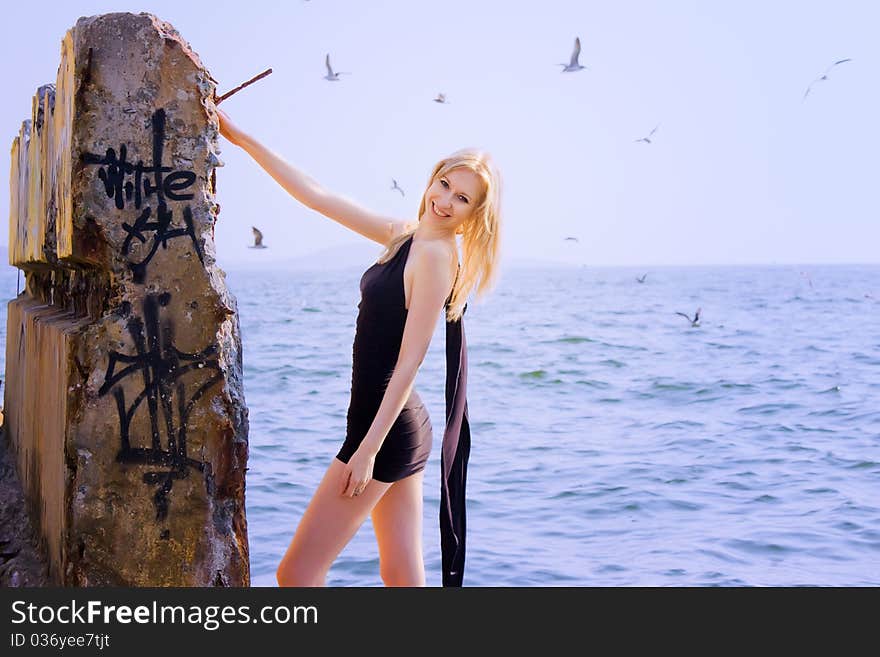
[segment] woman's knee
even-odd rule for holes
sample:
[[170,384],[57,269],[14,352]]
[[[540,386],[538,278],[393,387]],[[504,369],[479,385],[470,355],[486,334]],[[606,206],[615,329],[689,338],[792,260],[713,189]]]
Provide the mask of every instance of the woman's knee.
[[283,558],[276,571],[276,579],[280,587],[320,587],[325,585],[326,574],[328,569],[314,564],[307,564],[304,560],[292,558]]
[[425,579],[424,566],[420,559],[412,558],[412,559],[383,562],[380,559],[380,575],[386,587],[416,587],[425,586]]

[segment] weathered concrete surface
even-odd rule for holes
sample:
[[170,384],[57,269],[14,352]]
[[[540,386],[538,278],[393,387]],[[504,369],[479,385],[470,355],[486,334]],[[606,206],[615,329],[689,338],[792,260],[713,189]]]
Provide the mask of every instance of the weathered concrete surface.
[[148,14],[112,14],[80,19],[64,38],[57,82],[38,89],[32,114],[12,146],[10,263],[24,270],[27,289],[8,306],[5,423],[31,513],[46,544],[52,581],[68,585],[234,585],[250,584],[244,500],[248,425],[242,385],[241,350],[237,309],[214,257],[213,227],[218,213],[213,183],[217,157],[217,118],[213,103],[215,83],[193,52],[171,26]]

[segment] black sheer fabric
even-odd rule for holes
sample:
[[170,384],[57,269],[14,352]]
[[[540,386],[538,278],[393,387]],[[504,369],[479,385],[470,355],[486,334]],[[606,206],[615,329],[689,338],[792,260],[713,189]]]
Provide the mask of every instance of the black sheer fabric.
[[471,440],[466,396],[467,382],[467,349],[462,316],[458,321],[446,321],[446,424],[442,443],[441,462],[441,494],[440,519],[443,586],[462,587],[465,558],[466,521],[466,479]]

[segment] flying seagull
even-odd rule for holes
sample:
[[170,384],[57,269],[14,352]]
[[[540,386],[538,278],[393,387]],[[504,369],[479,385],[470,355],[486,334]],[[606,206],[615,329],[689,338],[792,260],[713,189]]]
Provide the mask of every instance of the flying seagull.
[[699,326],[700,316],[701,310],[702,309],[698,308],[693,319],[691,319],[689,315],[679,312],[675,313],[684,317],[690,322],[693,327]]
[[650,132],[647,136],[634,140],[634,142],[644,142],[650,144],[652,143],[651,138],[656,131],[659,127],[658,123]]
[[443,104],[449,103],[447,102],[445,94],[441,93],[438,93],[436,97],[432,100],[435,102]]
[[636,280],[640,283],[644,283],[647,275],[647,272],[640,277],[636,277]]
[[331,81],[339,81],[339,75],[346,74],[351,74],[348,72],[334,72],[331,66],[329,57],[329,53],[326,54],[325,63],[327,70],[327,75],[324,76],[324,79]]
[[252,226],[252,229],[254,237],[254,244],[248,247],[251,248],[259,248],[257,249],[268,248],[262,243],[263,237],[262,232],[257,228]]
[[406,196],[403,190],[399,187],[396,180],[392,179],[393,184],[391,188],[393,190],[397,189],[396,190],[400,192],[402,196]]
[[847,62],[852,61],[851,58],[844,58],[846,59],[837,60],[823,72],[823,74],[818,77],[809,84],[802,98],[802,102],[804,102],[810,92],[813,85],[820,81],[827,80],[828,73],[836,66],[843,63]]
[[579,37],[576,37],[574,47],[571,56],[570,62],[567,64],[562,63],[561,66],[563,66],[562,72],[575,72],[585,68],[587,68],[579,64],[578,60],[581,48]]
[[570,241],[579,242],[578,238],[574,237],[567,237],[563,240],[566,241]]

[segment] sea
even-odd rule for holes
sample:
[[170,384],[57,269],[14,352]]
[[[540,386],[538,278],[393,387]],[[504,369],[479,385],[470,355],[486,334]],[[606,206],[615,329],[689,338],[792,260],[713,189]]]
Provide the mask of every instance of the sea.
[[[463,320],[469,355],[468,403],[472,440],[468,474],[466,586],[878,586],[880,575],[880,265],[672,266],[650,268],[524,265],[505,269],[495,289],[483,298],[472,297]],[[365,267],[299,270],[248,267],[225,269],[226,283],[237,300],[243,345],[244,391],[250,422],[246,507],[253,586],[275,586],[275,570],[316,487],[344,438],[360,277]],[[445,336],[441,319],[415,383],[433,421],[434,449],[425,470],[423,532],[427,585],[440,586],[439,449],[444,424]],[[368,519],[331,567],[329,586],[382,586],[375,535]],[[14,268],[0,274],[0,294],[11,300],[20,286]],[[0,325],[5,346],[5,302]]]

